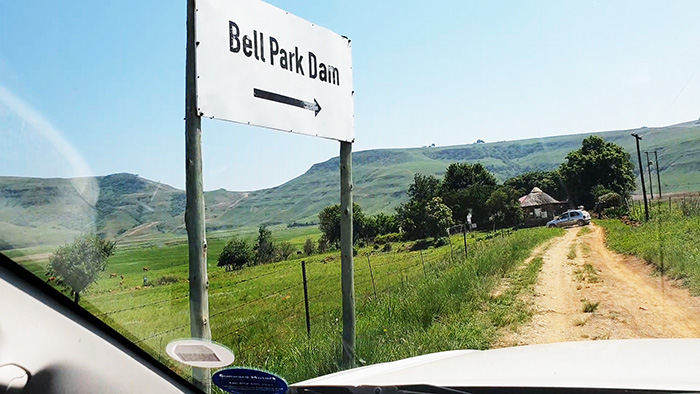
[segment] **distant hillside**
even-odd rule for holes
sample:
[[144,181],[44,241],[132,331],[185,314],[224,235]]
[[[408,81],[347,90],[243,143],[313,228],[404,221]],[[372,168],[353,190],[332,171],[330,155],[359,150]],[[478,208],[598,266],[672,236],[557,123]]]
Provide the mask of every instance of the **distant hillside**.
[[[700,124],[689,122],[668,127],[592,133],[504,142],[441,147],[369,150],[353,153],[354,198],[367,213],[390,212],[406,199],[406,190],[415,173],[442,175],[447,165],[457,161],[483,164],[501,181],[527,171],[556,169],[569,151],[579,148],[584,137],[595,134],[622,146],[631,154],[636,167],[636,150],[630,133],[636,132],[643,136],[642,150],[659,150],[659,161],[664,192],[700,190]],[[97,178],[52,179],[0,177],[0,250],[42,244],[59,244],[70,240],[82,231],[95,231],[109,237],[126,238],[156,234],[184,234],[185,191],[129,174],[114,174]],[[246,193],[218,190],[205,193],[207,224],[209,230],[266,224],[289,224],[295,222],[316,222],[319,210],[339,201],[339,162],[338,157],[313,165],[306,173],[277,187]]]
[[[495,174],[500,181],[525,172],[537,170],[552,170],[559,166],[568,152],[580,148],[583,139],[594,134],[620,145],[632,154],[633,164],[637,167],[636,147],[631,133],[636,132],[643,136],[642,149],[650,151],[658,150],[660,169],[664,192],[700,190],[700,125],[694,121],[668,127],[592,133],[503,142],[454,146],[361,151],[353,154],[354,198],[367,212],[390,211],[406,198],[406,190],[415,173],[442,175],[447,165],[457,161],[474,163],[478,161]],[[253,192],[228,212],[220,217],[221,221],[246,225],[266,222],[280,223],[316,221],[316,215],[323,207],[339,202],[339,159],[336,157],[325,162],[313,165],[306,173],[278,187]]]
[[[115,174],[94,178],[53,179],[6,177],[0,177],[0,250],[43,244],[60,244],[70,241],[79,233],[89,231],[97,232],[109,238],[141,236],[160,233],[185,233],[184,222],[185,192],[164,184],[155,182],[130,174]],[[244,194],[225,191],[215,191],[206,193],[205,200],[209,212],[213,212],[213,216],[230,208]]]

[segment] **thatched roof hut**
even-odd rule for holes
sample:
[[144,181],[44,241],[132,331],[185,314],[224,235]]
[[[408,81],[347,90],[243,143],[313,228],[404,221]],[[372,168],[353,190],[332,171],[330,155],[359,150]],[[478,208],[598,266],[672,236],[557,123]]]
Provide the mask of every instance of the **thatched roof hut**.
[[545,224],[546,222],[562,212],[566,209],[567,202],[559,201],[550,196],[537,187],[534,187],[530,193],[518,199],[523,210],[525,226],[533,226]]
[[530,207],[546,205],[551,204],[559,204],[560,202],[547,194],[537,187],[534,187],[530,193],[524,196],[519,199],[521,207]]

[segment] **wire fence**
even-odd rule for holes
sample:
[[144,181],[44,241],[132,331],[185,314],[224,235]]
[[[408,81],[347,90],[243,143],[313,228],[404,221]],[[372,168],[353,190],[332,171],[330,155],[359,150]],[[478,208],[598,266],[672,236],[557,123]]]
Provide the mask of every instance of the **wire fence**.
[[[244,271],[219,273],[217,285],[210,289],[210,313],[209,318],[213,339],[233,347],[240,347],[243,340],[253,340],[245,345],[249,350],[270,338],[282,327],[286,330],[308,330],[313,337],[316,323],[324,319],[341,319],[342,306],[341,301],[340,258],[335,254],[306,257],[306,282],[302,273],[301,260],[286,262],[253,276],[246,276]],[[417,243],[395,243],[388,249],[366,247],[354,257],[354,265],[356,298],[361,302],[374,302],[389,293],[398,293],[395,289],[438,275],[453,265],[463,262],[470,253],[478,253],[480,242],[511,235],[515,230],[509,229],[469,234],[467,225],[458,225],[445,230],[448,248],[419,248]],[[175,297],[150,301],[97,314],[98,317],[122,324],[122,315],[132,311],[154,316],[165,313],[164,306],[176,304],[177,319],[154,319],[148,330],[128,330],[137,344],[156,347],[157,343],[185,334],[189,325],[189,316],[185,307],[189,294],[185,292]],[[700,215],[700,197],[657,198],[650,207],[651,216],[667,212],[676,212],[692,216]],[[630,201],[631,216],[641,216],[643,201]],[[308,319],[304,308],[308,304]],[[166,321],[162,326],[160,320]]]
[[[675,213],[690,217],[695,217],[700,216],[700,197],[696,196],[683,194],[678,196],[674,195],[667,195],[660,198],[656,197],[655,199],[648,198],[647,203],[647,210],[651,219]],[[638,221],[643,221],[645,217],[645,211],[644,202],[641,198],[628,201],[629,215],[631,219]]]
[[[279,341],[279,332],[305,333],[311,337],[328,322],[339,322],[342,318],[340,259],[335,253],[321,256],[309,256],[305,258],[306,276],[302,270],[301,260],[279,263],[259,275],[245,276],[247,270],[232,272],[216,272],[218,285],[210,289],[210,308],[209,321],[213,339],[238,351],[244,349],[248,352]],[[393,250],[365,248],[354,257],[355,293],[360,309],[364,303],[380,302],[397,296],[399,289],[440,274],[455,264],[465,263],[468,253],[478,253],[479,243],[494,237],[506,237],[510,232],[497,232],[492,234],[468,235],[463,227],[446,237],[449,248],[426,248],[418,243],[393,243]],[[111,310],[97,315],[119,324],[127,324],[125,312],[133,311],[153,317],[148,322],[148,329],[128,330],[135,342],[161,356],[163,343],[188,334],[189,316],[185,301],[190,295],[186,292],[177,297],[147,302],[137,305]],[[169,303],[174,310],[163,307]],[[308,304],[308,314],[304,308]]]

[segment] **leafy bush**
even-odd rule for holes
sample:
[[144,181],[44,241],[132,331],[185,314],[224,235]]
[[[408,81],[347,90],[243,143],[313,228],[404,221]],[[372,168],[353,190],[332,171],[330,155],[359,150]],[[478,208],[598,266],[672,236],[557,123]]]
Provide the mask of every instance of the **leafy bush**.
[[278,260],[283,261],[288,259],[296,250],[292,244],[288,242],[284,241],[283,240],[276,248],[276,253]]
[[411,245],[409,249],[412,251],[416,251],[428,249],[431,245],[431,244],[432,243],[425,239],[423,239],[415,242]]
[[383,252],[390,252],[392,249],[392,245],[389,243],[385,243],[382,249]]
[[440,247],[448,244],[449,240],[445,237],[441,237],[436,239],[435,240],[433,243],[434,247]]
[[603,196],[609,194],[614,193],[613,191],[601,185],[595,185],[591,190],[591,195],[595,198],[599,200]]
[[329,244],[327,239],[326,238],[322,236],[318,241],[318,253],[325,253],[327,252],[329,248]]
[[[598,196],[594,208],[595,212],[600,215],[602,214],[611,217],[619,217],[626,213],[626,209],[623,205],[624,200],[620,194],[614,192],[610,192]],[[606,213],[607,212],[610,214],[606,215]]]
[[303,249],[304,253],[308,256],[310,256],[315,252],[316,248],[312,239],[311,238],[307,238],[304,244]]
[[604,209],[602,213],[603,217],[612,218],[620,218],[629,214],[629,212],[627,208],[623,206],[618,206],[620,207],[616,207],[608,208]]
[[171,275],[167,275],[156,279],[153,283],[156,285],[166,285],[176,283],[180,281],[177,277]]
[[244,240],[232,238],[223,249],[218,258],[218,266],[225,266],[227,271],[230,270],[240,269],[247,265],[252,264],[255,258],[255,254],[248,243]]
[[399,242],[403,240],[403,234],[399,233],[388,233],[390,234],[380,235],[375,238],[375,243],[379,245],[382,245],[391,242]]

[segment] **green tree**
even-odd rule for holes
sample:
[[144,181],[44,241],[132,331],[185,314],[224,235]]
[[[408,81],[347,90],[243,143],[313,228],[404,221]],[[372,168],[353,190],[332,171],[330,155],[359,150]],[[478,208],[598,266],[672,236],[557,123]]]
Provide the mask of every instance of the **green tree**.
[[57,283],[70,289],[76,304],[80,302],[80,293],[97,280],[101,272],[105,271],[108,258],[114,253],[115,242],[107,241],[94,234],[86,234],[75,239],[73,243],[62,246],[50,256],[47,271],[48,276],[56,277]]
[[391,233],[395,233],[399,231],[399,226],[397,221],[396,216],[383,213],[378,213],[372,217],[376,228],[376,235],[382,235]]
[[234,237],[226,244],[219,256],[217,265],[226,267],[227,270],[231,270],[240,269],[253,262],[255,258],[255,254],[249,244],[245,240],[239,239]]
[[443,190],[458,190],[467,188],[471,186],[479,185],[490,186],[495,186],[497,183],[495,176],[490,172],[480,163],[471,164],[467,163],[452,163],[447,168],[441,184]]
[[[319,213],[319,228],[323,234],[322,237],[331,245],[337,247],[340,241],[340,229],[341,211],[339,203],[325,208]],[[365,218],[361,208],[357,203],[353,203],[353,242],[360,238],[364,238],[363,229]]]
[[570,152],[566,157],[564,163],[560,166],[559,171],[572,201],[577,205],[582,205],[590,209],[595,204],[594,187],[598,193],[606,190],[617,193],[624,198],[628,197],[635,188],[635,181],[632,162],[628,153],[624,151],[622,147],[613,143],[607,142],[602,138],[594,135],[583,140],[581,149]]
[[408,192],[409,200],[396,208],[396,220],[401,228],[407,235],[411,239],[417,239],[429,236],[429,232],[427,228],[427,215],[426,208],[428,203],[435,197],[439,197],[440,182],[436,177],[429,175],[415,174],[413,183],[409,187]]
[[516,226],[522,223],[523,219],[523,213],[519,202],[520,192],[509,186],[501,186],[492,192],[486,203],[490,216],[497,227],[512,226]]
[[434,197],[426,206],[427,219],[426,224],[428,234],[436,239],[444,235],[447,228],[453,224],[452,216],[452,212],[448,206],[443,203],[441,197]]
[[440,180],[432,175],[423,175],[418,173],[414,175],[414,182],[410,185],[407,193],[410,199],[422,203],[426,203],[434,197],[439,196]]
[[259,226],[259,232],[254,249],[256,259],[258,263],[263,264],[271,262],[274,260],[276,250],[272,239],[272,235],[271,231],[264,225]]
[[565,187],[558,170],[552,171],[531,171],[508,179],[504,182],[504,186],[509,186],[517,190],[521,196],[529,193],[534,187],[538,187],[544,192],[554,198],[561,201],[568,199]]
[[395,216],[382,213],[378,213],[377,215],[369,216],[364,216],[360,228],[360,237],[368,242],[378,236],[390,233],[394,233],[399,231],[399,227],[397,222]]
[[378,235],[378,229],[376,219],[374,216],[364,216],[361,224],[360,231],[360,238],[367,242],[374,238]]
[[329,206],[323,209],[318,215],[319,221],[318,227],[327,243],[334,244],[334,245],[338,243],[340,238],[340,204],[334,204],[336,205]]
[[497,183],[495,176],[479,163],[472,164],[466,163],[453,163],[448,166],[441,185],[440,192],[444,202],[452,210],[454,222],[464,223],[468,214],[472,213],[472,221],[475,223],[484,223],[489,217],[486,205],[486,201],[489,197],[495,188]]
[[314,243],[312,239],[310,238],[306,238],[303,248],[304,253],[308,256],[310,256],[314,253],[316,248]]

